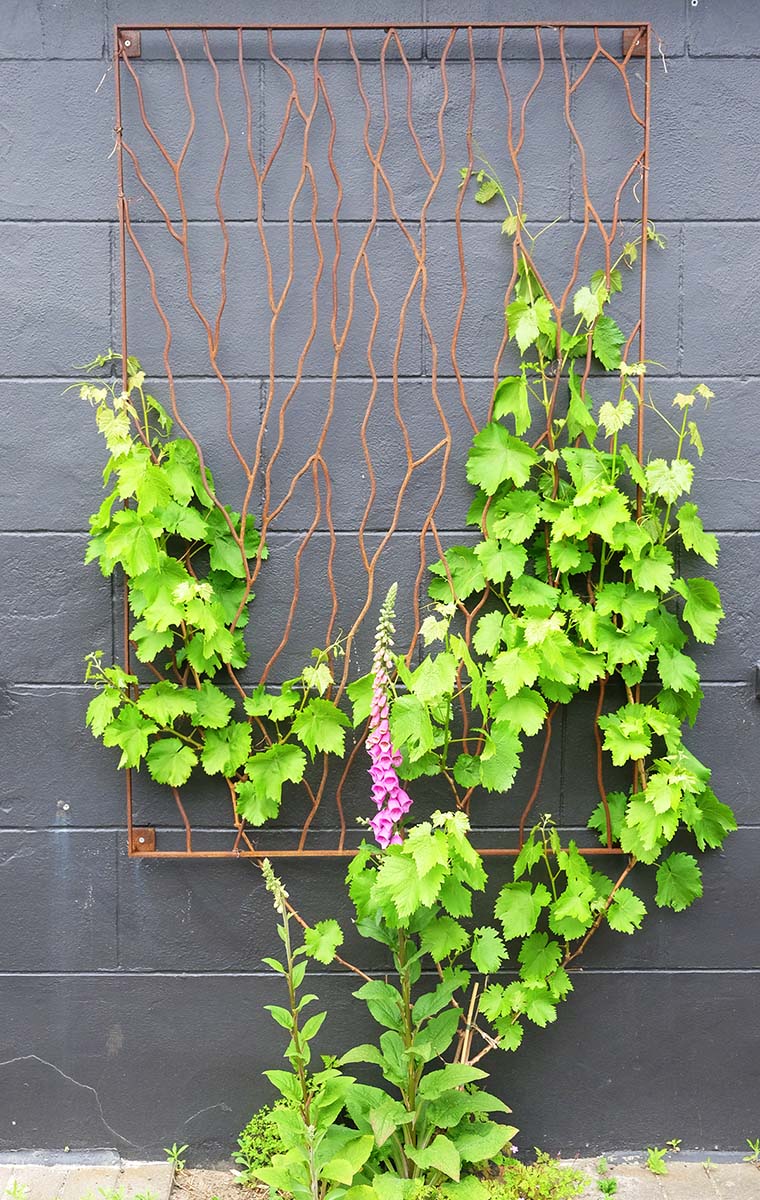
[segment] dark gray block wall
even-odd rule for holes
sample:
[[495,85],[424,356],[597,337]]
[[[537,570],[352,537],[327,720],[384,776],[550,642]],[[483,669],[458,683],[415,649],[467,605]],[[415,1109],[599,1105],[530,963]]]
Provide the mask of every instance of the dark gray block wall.
[[[692,742],[713,767],[716,791],[736,809],[741,829],[705,865],[705,897],[684,916],[652,914],[638,938],[598,937],[555,1027],[530,1034],[518,1055],[493,1062],[496,1087],[513,1107],[521,1143],[563,1152],[631,1148],[680,1137],[685,1148],[739,1149],[760,1131],[760,1047],[757,1018],[760,978],[758,773],[760,769],[760,709],[754,694],[754,664],[760,656],[760,478],[757,431],[760,414],[760,11],[752,0],[631,0],[528,3],[324,0],[309,3],[178,0],[0,0],[0,231],[3,267],[0,277],[0,549],[0,724],[3,742],[0,821],[0,1146],[115,1146],[128,1155],[149,1155],[175,1140],[191,1143],[196,1160],[222,1159],[249,1112],[266,1098],[260,1071],[273,1064],[275,1038],[261,1004],[277,999],[277,984],[259,965],[274,944],[271,908],[251,863],[129,861],[125,850],[123,790],[112,758],[84,732],[83,654],[95,644],[109,649],[117,637],[111,586],[82,565],[87,515],[98,501],[101,452],[89,410],[66,387],[80,363],[119,338],[112,81],[108,57],[112,22],[167,21],[551,19],[654,20],[666,61],[654,60],[651,216],[669,233],[667,261],[653,269],[650,293],[652,354],[665,364],[652,388],[658,400],[705,379],[719,396],[703,424],[709,455],[698,490],[708,526],[721,534],[725,622],[717,647],[702,654],[706,699]],[[283,868],[288,885],[308,917],[328,916],[341,887],[341,865],[311,862]],[[547,781],[568,825],[580,820],[577,782],[589,767],[568,720]],[[345,976],[327,971],[315,987],[330,1005],[335,1037],[363,1033]],[[579,213],[572,177],[557,176],[546,189],[547,219],[563,204],[571,218]],[[261,371],[241,343],[229,369],[258,390]],[[137,315],[134,351],[150,356],[157,336]],[[430,368],[418,354],[402,361],[410,389]],[[338,507],[352,505],[351,477],[337,478]],[[435,58],[441,43],[432,32],[417,51]],[[478,363],[478,325],[470,331],[470,362]],[[361,191],[349,196],[361,218]]]

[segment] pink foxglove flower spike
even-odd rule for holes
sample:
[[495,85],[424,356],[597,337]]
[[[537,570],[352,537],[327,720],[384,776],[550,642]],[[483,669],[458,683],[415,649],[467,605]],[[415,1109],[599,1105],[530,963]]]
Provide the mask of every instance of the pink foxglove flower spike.
[[381,848],[401,843],[402,839],[398,824],[411,807],[412,801],[398,778],[397,769],[401,762],[401,755],[393,749],[389,723],[389,700],[390,680],[394,667],[391,651],[394,628],[393,622],[397,585],[393,584],[389,590],[381,609],[376,635],[373,662],[373,689],[370,716],[370,731],[365,744],[372,762],[369,771],[372,782],[372,797],[379,811],[369,823]]

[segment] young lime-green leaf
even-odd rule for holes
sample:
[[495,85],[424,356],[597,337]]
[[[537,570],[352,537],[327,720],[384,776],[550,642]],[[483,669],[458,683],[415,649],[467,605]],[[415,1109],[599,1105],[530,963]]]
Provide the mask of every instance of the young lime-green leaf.
[[304,935],[304,944],[308,956],[326,965],[333,961],[338,948],[343,942],[343,934],[336,920],[331,919],[320,921],[314,926],[305,930]]
[[505,498],[497,500],[492,509],[497,514],[493,529],[494,536],[507,539],[517,545],[526,541],[532,534],[540,518],[541,512],[541,498],[537,493],[530,491],[512,491]]
[[527,484],[533,467],[538,459],[537,453],[531,446],[508,433],[501,424],[491,422],[475,436],[468,456],[466,473],[469,482],[482,488],[487,495],[493,495],[503,482],[510,481],[520,489]]
[[576,291],[573,297],[573,314],[582,316],[590,326],[601,313],[603,304],[606,298],[605,293],[606,287],[600,287],[594,290],[587,286],[583,286]]
[[170,725],[178,716],[195,714],[197,691],[166,680],[162,680],[145,689],[137,699],[138,708],[146,715],[152,718],[161,725]]
[[630,934],[639,929],[646,914],[646,908],[643,902],[630,889],[623,887],[616,892],[612,903],[607,911],[607,919],[611,928],[619,932]]
[[315,666],[307,666],[303,668],[302,673],[303,681],[307,689],[315,690],[321,697],[326,692],[333,682],[333,676],[329,666],[325,663],[320,663]]
[[523,732],[532,737],[543,727],[547,712],[547,705],[540,693],[528,688],[522,688],[515,696],[508,698],[500,693],[501,689],[496,688],[491,701],[491,712],[495,723],[505,722],[517,732]]
[[438,916],[436,920],[430,923],[423,931],[420,937],[420,943],[422,950],[430,954],[434,961],[438,963],[451,956],[461,951],[468,945],[470,938],[466,929],[450,916]]
[[538,652],[530,647],[522,646],[501,652],[485,669],[489,678],[501,684],[507,697],[515,696],[523,686],[531,686],[539,676],[541,666]]
[[492,582],[499,584],[503,582],[509,574],[515,579],[523,573],[527,559],[527,553],[523,546],[516,545],[509,541],[502,541],[488,538],[475,546],[474,551],[482,567],[485,577]]
[[116,687],[105,686],[89,703],[86,714],[86,724],[91,730],[94,737],[100,737],[113,719],[114,712],[122,703],[124,699],[122,692]]
[[591,285],[592,289],[597,290],[604,288],[610,296],[614,294],[622,291],[622,276],[619,268],[611,268],[609,272],[609,280],[605,270],[599,270],[592,273],[591,278]]
[[603,747],[611,753],[613,764],[617,766],[645,757],[651,749],[651,734],[640,705],[625,705],[616,713],[599,716],[598,723],[604,734]]
[[227,725],[230,715],[234,708],[234,700],[209,681],[204,679],[199,689],[195,692],[195,708],[194,721],[197,725],[211,729],[221,729]]
[[344,728],[350,725],[348,717],[328,699],[312,698],[297,715],[293,722],[292,731],[313,757],[316,751],[342,755],[345,747]]
[[480,204],[486,204],[496,196],[499,192],[499,183],[494,179],[484,174],[481,180],[480,175],[483,174],[479,172],[479,185],[475,194],[475,201]]
[[698,426],[693,420],[687,421],[687,433],[689,442],[697,451],[699,458],[702,458],[704,451],[704,446]]
[[251,754],[251,728],[247,723],[233,722],[222,729],[211,728],[206,731],[204,748],[201,754],[201,762],[207,774],[222,774],[228,778],[232,777],[243,765]]
[[[508,1147],[516,1131],[515,1127],[488,1120],[464,1122],[452,1136],[457,1149],[463,1162],[474,1163],[482,1163],[490,1161]],[[463,1195],[455,1193],[446,1200],[481,1200],[480,1190],[474,1193],[469,1190]]]
[[103,735],[103,744],[108,747],[119,746],[122,751],[118,767],[137,767],[147,751],[150,735],[158,730],[157,724],[144,716],[133,704],[122,708],[116,717],[105,729]]
[[731,809],[718,800],[711,788],[706,787],[699,795],[684,805],[683,820],[694,834],[698,847],[702,852],[707,847],[714,849],[720,847],[728,833],[737,829],[736,819]]
[[694,468],[693,464],[684,459],[675,459],[668,463],[665,459],[658,458],[649,462],[646,468],[646,478],[649,491],[654,495],[661,496],[668,504],[672,504],[681,494],[690,492],[693,479]]
[[540,333],[551,334],[555,328],[552,319],[552,308],[550,302],[541,295],[532,304],[519,299],[512,302],[506,309],[506,317],[510,336],[516,340],[522,354],[537,339]]
[[354,728],[363,723],[370,716],[374,682],[372,674],[367,674],[349,684],[346,690],[352,705]]
[[513,416],[516,436],[520,437],[529,429],[532,422],[532,418],[529,406],[527,382],[523,375],[507,377],[500,381],[495,390],[493,413],[495,419],[500,419],[507,415]]
[[638,559],[631,553],[627,553],[620,561],[621,569],[630,571],[633,580],[637,587],[644,591],[653,592],[667,592],[673,580],[673,554],[664,546],[652,546],[643,551]]
[[377,899],[382,903],[390,903],[401,921],[407,920],[420,905],[420,881],[416,865],[412,857],[399,853],[397,847],[392,847],[384,854],[377,875],[376,890]]
[[509,725],[496,723],[486,737],[480,759],[480,781],[483,787],[492,792],[506,792],[511,787],[520,764],[520,755],[522,747],[519,737]]
[[[454,600],[465,600],[474,592],[481,592],[485,586],[485,578],[482,566],[472,547],[462,546],[455,546],[446,550],[445,563],[440,561],[431,565],[428,570],[436,577],[429,585],[429,594],[431,598],[444,603]],[[452,593],[449,573],[453,582],[454,592]]]
[[525,1012],[526,1017],[541,1028],[545,1028],[547,1024],[552,1023],[556,1020],[557,1014],[556,1004],[552,1001],[551,993],[546,989],[529,992]]
[[693,856],[681,852],[672,854],[662,862],[657,872],[657,882],[656,903],[661,907],[669,907],[678,912],[684,910],[696,899],[702,896],[702,886],[701,873],[696,860]]
[[151,776],[156,782],[174,787],[178,787],[186,783],[198,761],[195,751],[190,747],[182,743],[178,738],[169,737],[156,740],[147,752],[146,763]]
[[484,614],[479,620],[472,639],[473,645],[477,653],[485,657],[493,657],[503,641],[504,625],[504,614],[497,610]]
[[673,585],[675,589],[685,600],[683,617],[690,626],[697,641],[711,644],[715,641],[718,625],[724,614],[720,601],[720,596],[715,584],[705,578],[693,578],[688,580],[676,579]]
[[151,629],[145,621],[139,621],[132,628],[130,632],[130,639],[135,645],[137,658],[144,663],[153,662],[163,650],[167,649],[173,644],[175,636],[174,631],[170,630],[158,631]]
[[449,848],[447,836],[443,830],[439,829],[433,830],[429,822],[423,822],[410,829],[406,838],[405,851],[413,857],[420,877],[427,875],[433,869],[439,867],[449,868]]
[[252,825],[259,826],[278,815],[282,796],[282,788],[285,781],[300,782],[303,777],[306,765],[305,753],[296,745],[276,743],[250,758],[246,766],[247,780],[236,784],[237,808],[239,814]]
[[589,445],[593,446],[598,430],[596,422],[591,414],[592,402],[591,398],[587,391],[581,391],[582,385],[582,379],[575,372],[572,363],[568,375],[569,393],[570,397],[567,415],[567,431],[570,438],[574,440],[583,434]]
[[599,413],[599,422],[603,427],[605,436],[610,437],[619,432],[630,424],[635,414],[633,404],[625,397],[621,397],[616,405],[608,401],[602,404]]
[[401,695],[391,704],[390,723],[393,744],[397,749],[406,748],[411,762],[417,761],[434,747],[435,739],[429,714],[426,707],[416,695]]
[[522,969],[522,975],[526,981],[543,981],[555,971],[562,959],[562,951],[560,945],[556,941],[550,940],[547,934],[543,932],[534,932],[524,941],[518,956]]
[[665,644],[659,646],[657,651],[658,671],[661,680],[664,686],[676,692],[694,693],[699,687],[700,677],[694,661],[691,657]]
[[681,505],[677,513],[677,518],[680,536],[684,546],[688,550],[692,550],[713,566],[717,565],[719,550],[718,538],[713,534],[705,532],[702,522],[698,515],[697,505],[691,503]]
[[505,944],[500,935],[490,925],[474,929],[470,955],[477,970],[483,974],[488,974],[498,971],[502,963],[508,956]]
[[534,931],[541,912],[550,902],[551,898],[547,888],[542,884],[533,885],[529,880],[504,885],[499,893],[494,909],[495,915],[502,925],[504,936],[507,940],[517,937],[524,937]]
[[159,546],[158,541],[162,532],[162,525],[154,516],[140,517],[134,509],[124,509],[114,514],[111,531],[105,537],[105,552],[110,571],[115,563],[120,562],[129,578],[142,575],[159,565]]
[[279,694],[267,692],[263,685],[258,685],[250,696],[244,702],[245,711],[249,716],[270,717],[275,721],[282,721],[293,715],[302,698],[301,693],[295,689],[291,681],[283,684]]
[[456,684],[457,661],[453,654],[446,652],[435,656],[430,655],[425,657],[413,674],[409,685],[413,694],[426,704],[433,704],[442,699],[452,695]]
[[605,369],[614,371],[618,369],[622,360],[621,351],[626,339],[619,327],[613,319],[607,316],[600,316],[597,320],[593,333],[592,346],[594,355]]

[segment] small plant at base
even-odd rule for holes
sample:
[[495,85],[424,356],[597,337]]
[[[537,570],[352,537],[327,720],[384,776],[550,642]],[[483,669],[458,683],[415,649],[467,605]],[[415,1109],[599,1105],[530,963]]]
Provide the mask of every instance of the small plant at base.
[[616,1194],[618,1189],[617,1181],[612,1177],[609,1163],[606,1157],[600,1157],[597,1162],[596,1167],[599,1178],[598,1177],[597,1184],[598,1190],[602,1195],[611,1196]]
[[582,1194],[588,1183],[587,1177],[575,1167],[562,1165],[550,1155],[537,1149],[535,1164],[524,1164],[514,1159],[510,1161],[497,1180],[490,1181],[487,1186],[493,1200],[569,1200]]
[[649,1171],[656,1175],[663,1175],[667,1174],[667,1168],[665,1164],[665,1158],[668,1152],[667,1145],[661,1148],[655,1147],[648,1147],[646,1166]]
[[238,1148],[232,1155],[233,1159],[242,1169],[234,1173],[238,1182],[246,1186],[257,1186],[258,1180],[255,1173],[259,1168],[269,1166],[275,1154],[284,1153],[287,1148],[280,1135],[273,1117],[273,1108],[287,1107],[285,1101],[278,1099],[273,1107],[267,1105],[263,1106],[255,1112],[238,1137]]
[[175,1172],[179,1173],[183,1171],[186,1165],[186,1161],[183,1156],[189,1147],[188,1144],[178,1145],[175,1141],[171,1147],[165,1147],[164,1150],[167,1160],[173,1167]]
[[760,1138],[754,1139],[747,1138],[746,1141],[751,1153],[744,1156],[743,1162],[744,1161],[760,1167]]
[[14,1177],[12,1177],[6,1186],[4,1195],[11,1200],[28,1200],[30,1191],[29,1185],[24,1184]]

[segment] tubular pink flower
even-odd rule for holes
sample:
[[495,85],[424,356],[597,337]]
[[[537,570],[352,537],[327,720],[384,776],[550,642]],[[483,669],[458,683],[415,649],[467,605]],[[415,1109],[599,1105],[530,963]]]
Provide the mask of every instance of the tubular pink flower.
[[370,730],[365,744],[371,760],[369,773],[372,783],[372,798],[379,812],[369,822],[378,843],[382,848],[401,843],[402,839],[398,824],[411,807],[412,800],[402,786],[397,773],[403,757],[393,748],[389,722],[390,709],[388,692],[394,665],[391,650],[392,643],[394,607],[397,585],[393,584],[382,606],[377,629],[373,660],[373,688],[370,712]]

